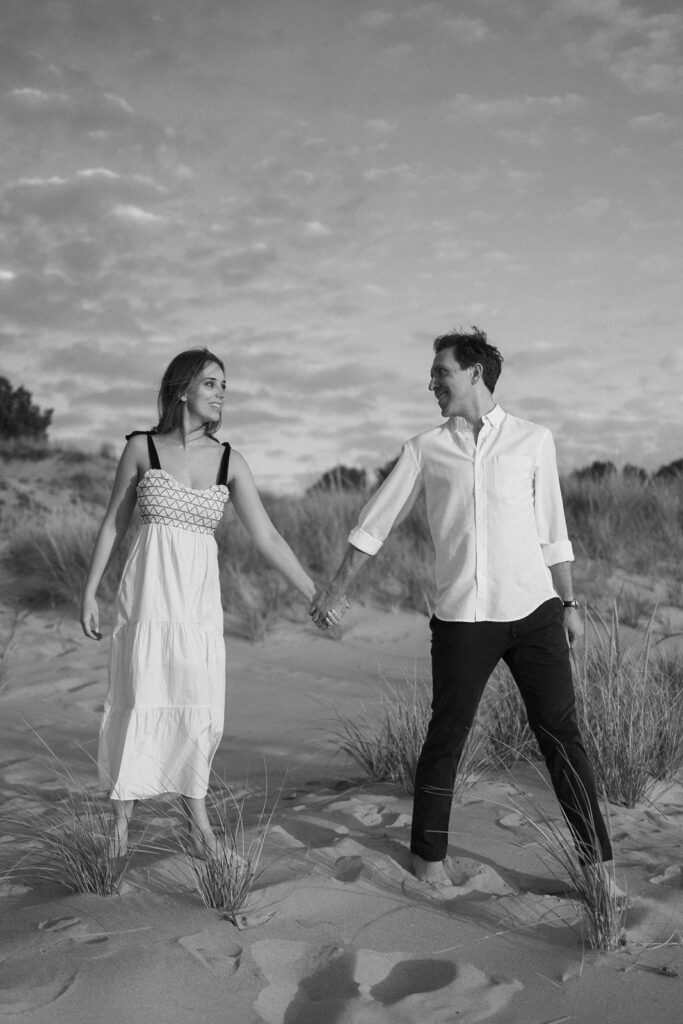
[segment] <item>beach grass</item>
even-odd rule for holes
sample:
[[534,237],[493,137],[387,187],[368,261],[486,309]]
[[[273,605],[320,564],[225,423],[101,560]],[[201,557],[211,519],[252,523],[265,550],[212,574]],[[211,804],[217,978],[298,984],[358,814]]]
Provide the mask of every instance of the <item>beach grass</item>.
[[[582,479],[574,475],[562,479],[569,531],[579,557],[586,557],[607,571],[646,572],[650,578],[668,580],[672,594],[681,596],[679,583],[683,577],[683,480],[642,479],[614,473],[600,480]],[[49,512],[54,497],[40,493],[20,515],[1,512],[8,525],[8,538],[1,555],[0,598],[15,607],[77,605],[105,501],[100,464],[92,459],[66,465],[58,455],[61,504]],[[279,619],[302,619],[302,600],[261,557],[234,512],[230,508],[216,534],[226,613],[244,636],[260,640]],[[346,547],[348,534],[371,491],[315,488],[301,495],[262,495],[269,516],[315,580],[326,583],[337,567]],[[383,608],[413,610],[430,616],[434,605],[433,552],[423,498],[394,529],[380,551],[366,566],[352,589],[351,600]],[[111,601],[130,542],[129,536],[113,560],[102,584],[102,601]],[[621,595],[621,617],[636,624],[649,610],[645,601],[624,589]]]
[[658,781],[671,781],[683,765],[683,694],[681,661],[658,656],[652,645],[653,615],[649,620],[637,644],[626,645],[623,640],[618,606],[615,602],[607,619],[595,615],[587,617],[585,645],[575,661],[575,683],[582,736],[600,788],[611,802],[631,807],[643,801]]
[[226,782],[214,774],[207,798],[207,810],[218,844],[216,853],[207,852],[201,857],[196,856],[194,846],[185,830],[177,831],[177,841],[188,863],[195,890],[206,908],[221,910],[227,919],[237,924],[237,916],[246,906],[255,883],[261,871],[262,853],[277,802],[270,810],[266,810],[267,794],[265,795],[255,824],[248,827],[246,820],[246,791],[238,798]]
[[43,795],[38,788],[32,793],[26,808],[6,815],[3,824],[11,829],[20,854],[9,869],[8,877],[32,887],[56,885],[72,892],[106,896],[118,895],[133,851],[120,856],[113,856],[112,835],[112,821],[109,802],[76,779],[66,764],[41,741],[50,756],[43,766],[56,788],[51,787],[48,795]]
[[[581,907],[585,932],[582,936],[592,950],[599,952],[609,952],[624,946],[624,932],[629,896],[618,887],[614,862],[605,863],[601,861],[600,848],[595,822],[591,819],[585,822],[588,844],[592,851],[588,862],[584,861],[565,821],[559,814],[553,815],[546,810],[541,800],[533,797],[527,789],[522,789],[515,777],[506,769],[509,778],[518,795],[507,804],[535,833],[541,859],[553,877],[564,884],[569,882],[571,896]],[[567,762],[567,768],[577,792],[583,791],[580,804],[588,809],[589,805],[581,780]],[[548,780],[536,764],[526,760],[543,788],[549,795],[554,796]],[[611,835],[609,804],[603,799],[602,813],[609,834]]]
[[[386,677],[381,677],[378,697],[373,704],[364,703],[357,715],[335,714],[335,739],[339,749],[358,764],[366,780],[397,783],[405,793],[412,794],[418,758],[426,737],[431,711],[431,683],[415,674],[406,673],[403,678],[393,680]],[[476,722],[466,743],[460,761],[454,796],[456,801],[468,785],[484,771],[488,762],[486,754],[486,735]]]

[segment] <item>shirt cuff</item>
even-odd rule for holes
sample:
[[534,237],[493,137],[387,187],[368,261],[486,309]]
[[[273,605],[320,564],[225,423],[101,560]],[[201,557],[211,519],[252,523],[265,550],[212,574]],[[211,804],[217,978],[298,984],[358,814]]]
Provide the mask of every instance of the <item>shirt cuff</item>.
[[561,540],[551,544],[543,545],[542,548],[545,564],[549,567],[560,562],[573,561],[574,557],[572,543],[568,540]]
[[378,540],[370,534],[364,531],[359,527],[354,527],[351,531],[348,537],[348,541],[352,546],[369,555],[374,555],[378,552],[382,545],[383,541]]

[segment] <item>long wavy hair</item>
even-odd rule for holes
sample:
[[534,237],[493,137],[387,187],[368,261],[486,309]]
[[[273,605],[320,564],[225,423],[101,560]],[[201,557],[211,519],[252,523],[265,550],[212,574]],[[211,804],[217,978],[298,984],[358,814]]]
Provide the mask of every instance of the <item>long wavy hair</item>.
[[[211,363],[218,364],[224,374],[225,369],[222,361],[205,347],[189,349],[180,353],[172,359],[165,371],[161,381],[157,404],[159,420],[153,432],[163,434],[178,429],[182,430],[183,420],[183,404],[180,397],[191,389],[206,366]],[[212,434],[220,428],[221,418],[216,421],[209,421],[204,424],[205,434]]]

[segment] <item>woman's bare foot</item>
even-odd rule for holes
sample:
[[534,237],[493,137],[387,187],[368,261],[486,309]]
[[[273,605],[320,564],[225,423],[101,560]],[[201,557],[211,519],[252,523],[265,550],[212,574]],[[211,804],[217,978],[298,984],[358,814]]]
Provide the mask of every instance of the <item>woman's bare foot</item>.
[[111,823],[108,844],[108,854],[111,859],[127,856],[128,851],[128,827],[130,819],[137,802],[136,800],[121,801],[117,800],[112,800],[114,815]]
[[186,838],[187,840],[187,848],[190,855],[196,858],[205,860],[212,857],[215,858],[219,856],[224,846],[214,832],[210,829],[200,830],[193,826],[188,829]]
[[126,856],[128,850],[128,819],[124,816],[117,816],[112,819],[108,842],[108,855],[111,860]]
[[444,861],[427,861],[421,858],[417,855],[413,854],[412,859],[413,872],[418,880],[437,887],[452,886],[452,882],[445,870]]

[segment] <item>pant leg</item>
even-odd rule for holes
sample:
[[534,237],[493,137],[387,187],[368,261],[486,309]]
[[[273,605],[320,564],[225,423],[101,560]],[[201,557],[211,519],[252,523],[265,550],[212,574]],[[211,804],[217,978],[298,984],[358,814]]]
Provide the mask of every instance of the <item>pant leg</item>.
[[562,603],[558,599],[552,599],[539,607],[529,616],[513,625],[511,646],[502,656],[512,672],[526,708],[530,726],[535,735],[550,774],[551,783],[575,840],[580,859],[585,863],[611,859],[612,851],[609,836],[601,811],[593,774],[578,727],[568,642],[564,631]]
[[509,636],[509,624],[485,622],[474,623],[442,621],[433,617],[430,624],[432,631],[432,674],[433,688],[432,713],[426,738],[417,764],[414,793],[411,845],[411,852],[428,861],[442,861],[447,854],[450,813],[457,767],[487,681],[506,647]]

